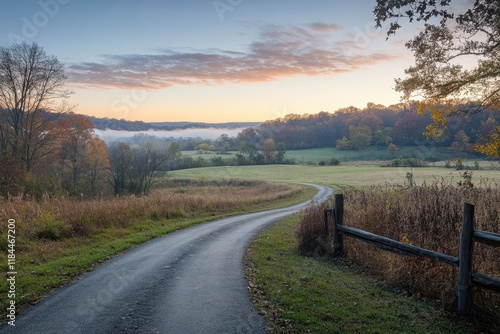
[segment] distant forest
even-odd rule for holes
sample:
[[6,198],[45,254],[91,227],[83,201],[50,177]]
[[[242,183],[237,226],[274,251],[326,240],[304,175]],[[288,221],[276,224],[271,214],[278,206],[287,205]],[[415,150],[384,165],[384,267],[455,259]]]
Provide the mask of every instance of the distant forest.
[[123,119],[101,118],[90,116],[84,116],[94,125],[95,129],[102,130],[111,129],[109,130],[126,131],[137,131],[160,130],[173,130],[193,128],[241,128],[245,127],[258,126],[260,122],[239,122],[217,123],[191,122],[154,122],[134,121],[130,121]]
[[[266,139],[271,139],[276,143],[283,143],[288,150],[313,148],[334,147],[343,150],[362,150],[370,146],[388,147],[391,143],[397,147],[402,146],[431,145],[438,147],[447,147],[468,153],[474,153],[474,145],[482,143],[483,136],[500,123],[500,110],[488,110],[466,117],[458,116],[450,119],[441,137],[437,138],[427,138],[425,134],[427,125],[433,122],[428,112],[418,114],[418,103],[404,103],[387,106],[370,103],[363,109],[352,107],[342,108],[333,113],[323,112],[302,115],[292,114],[262,123],[229,123],[215,124],[182,122],[170,123],[150,123],[88,117],[96,128],[135,131],[144,131],[154,129],[166,129],[196,127],[233,127],[251,125],[239,133],[236,138],[224,136],[215,141],[196,139],[186,139],[181,142],[183,150],[197,150],[201,144],[202,150],[223,151],[239,151],[243,143],[249,144],[261,149]],[[137,136],[133,141],[141,141],[153,139],[150,136]]]
[[429,138],[425,136],[426,126],[433,122],[428,112],[418,114],[418,104],[398,104],[387,107],[370,103],[364,110],[353,107],[340,109],[333,113],[323,112],[307,115],[288,115],[282,118],[265,122],[257,129],[247,129],[238,134],[238,139],[243,141],[258,142],[270,137],[277,142],[284,142],[287,149],[296,149],[330,147],[345,149],[361,150],[369,146],[387,146],[391,144],[399,146],[409,146],[429,144],[442,147],[449,147],[466,150],[472,152],[474,144],[478,144],[483,140],[482,136],[488,134],[491,129],[500,123],[500,110],[489,110],[475,114],[467,118],[457,117],[450,119],[442,136],[438,138]]

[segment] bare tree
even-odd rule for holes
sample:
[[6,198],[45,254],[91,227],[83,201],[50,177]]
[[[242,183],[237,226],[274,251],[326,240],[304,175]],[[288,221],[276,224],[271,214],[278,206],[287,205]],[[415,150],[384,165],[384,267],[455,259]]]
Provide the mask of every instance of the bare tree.
[[[43,48],[35,43],[29,44],[25,42],[20,44],[14,44],[8,47],[0,47],[0,156],[20,161],[20,164],[25,171],[29,172],[37,160],[48,153],[53,139],[51,132],[55,115],[47,112],[60,113],[70,109],[65,101],[73,92],[63,89],[66,78],[63,66],[56,57],[47,55]],[[60,101],[60,105],[55,104]]]

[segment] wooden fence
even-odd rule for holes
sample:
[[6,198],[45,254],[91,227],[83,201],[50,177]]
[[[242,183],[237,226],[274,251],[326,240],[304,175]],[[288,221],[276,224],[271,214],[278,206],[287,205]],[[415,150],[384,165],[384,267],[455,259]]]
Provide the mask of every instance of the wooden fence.
[[334,256],[344,256],[344,236],[354,238],[371,245],[402,255],[417,256],[421,256],[446,263],[453,266],[458,267],[458,299],[457,314],[460,316],[465,316],[469,314],[472,304],[472,289],[473,285],[483,288],[489,289],[500,292],[500,278],[473,272],[473,257],[474,241],[495,247],[500,247],[500,234],[476,230],[474,228],[474,206],[469,204],[464,204],[461,236],[460,243],[459,258],[436,252],[411,245],[344,225],[344,198],[342,194],[336,194],[334,208],[324,212],[325,228],[328,229],[328,213],[331,213],[333,218],[333,236]]

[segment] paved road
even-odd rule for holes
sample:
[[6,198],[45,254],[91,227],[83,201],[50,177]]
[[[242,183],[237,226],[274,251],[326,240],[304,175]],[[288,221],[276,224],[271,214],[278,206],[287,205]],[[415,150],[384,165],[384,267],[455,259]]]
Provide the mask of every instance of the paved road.
[[[148,242],[121,255],[83,276],[73,284],[57,290],[38,304],[26,310],[16,320],[16,327],[4,325],[0,328],[0,333],[44,334],[49,333],[89,334],[106,333],[180,333],[184,334],[199,333],[209,334],[266,333],[265,320],[254,311],[248,294],[242,259],[249,242],[259,231],[281,218],[303,209],[308,201],[293,207],[227,218],[182,230]],[[314,186],[319,189],[314,199],[317,203],[324,200],[333,193],[331,189],[323,186]]]

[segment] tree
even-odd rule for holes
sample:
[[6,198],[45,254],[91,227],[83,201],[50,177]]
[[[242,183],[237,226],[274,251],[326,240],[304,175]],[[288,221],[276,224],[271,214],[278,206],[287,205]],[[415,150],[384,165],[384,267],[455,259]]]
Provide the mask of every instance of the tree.
[[264,159],[265,163],[273,163],[275,159],[276,151],[276,144],[274,140],[270,138],[269,138],[264,141],[263,146],[263,151]]
[[93,137],[90,141],[86,147],[85,151],[85,163],[88,167],[88,181],[90,188],[91,196],[98,196],[98,189],[104,189],[103,184],[104,186],[105,182],[98,182],[106,176],[110,166],[109,158],[108,153],[105,142],[99,138]]
[[340,150],[347,150],[351,149],[351,145],[347,137],[344,136],[341,140],[337,140],[336,143],[336,148]]
[[77,189],[77,183],[81,174],[86,172],[85,168],[87,155],[87,147],[94,137],[94,131],[93,124],[82,115],[69,114],[67,116],[59,118],[56,124],[57,128],[58,138],[60,142],[60,156],[62,167],[63,178],[64,176],[65,169],[69,169],[70,173],[69,184],[69,192],[81,192],[81,189]]
[[275,156],[276,163],[281,163],[285,160],[284,159],[286,152],[286,146],[284,142],[280,142],[277,144],[276,151],[277,149],[276,158]]
[[51,128],[54,119],[46,111],[58,112],[67,111],[67,105],[63,102],[60,106],[56,106],[54,102],[66,100],[72,92],[62,89],[66,78],[63,66],[56,57],[48,56],[43,48],[34,43],[30,44],[25,42],[20,44],[14,44],[9,47],[0,47],[0,135],[2,155],[19,161],[23,169],[29,172],[36,161],[49,152],[48,148],[54,139],[51,135]]
[[464,130],[459,130],[456,134],[454,138],[454,142],[451,145],[451,149],[452,149],[456,151],[466,153],[470,152],[471,148],[470,139],[467,135]]
[[392,143],[390,143],[387,148],[387,150],[392,154],[390,155],[394,155],[397,150],[398,150],[397,146]]
[[154,174],[168,159],[168,151],[164,152],[155,149],[151,143],[145,143],[132,150],[133,155],[129,179],[129,191],[137,195],[142,195],[146,196],[150,193]]
[[[407,100],[419,95],[423,100],[421,111],[426,107],[431,114],[433,121],[428,127],[427,135],[439,137],[446,126],[447,119],[455,115],[470,115],[482,111],[487,108],[500,106],[500,63],[499,59],[500,49],[500,3],[496,0],[476,0],[467,8],[462,8],[450,0],[377,0],[374,13],[377,26],[381,27],[384,22],[391,22],[387,33],[388,37],[401,28],[400,19],[405,17],[409,22],[420,21],[425,23],[423,30],[410,41],[406,43],[406,47],[414,52],[415,65],[405,70],[406,78],[396,80],[396,88]],[[497,126],[490,133],[486,143],[496,145],[496,150],[486,151],[489,155],[500,155],[500,144],[497,140],[500,130]],[[476,63],[471,68],[470,63]]]
[[113,188],[115,195],[123,195],[125,192],[127,184],[127,176],[130,171],[133,157],[132,154],[132,149],[130,145],[126,143],[120,142],[110,146],[108,149],[110,162],[111,184]]
[[353,125],[349,126],[349,142],[351,147],[355,150],[362,150],[369,146],[372,140],[372,137],[370,128],[366,127],[360,127],[352,126]]

